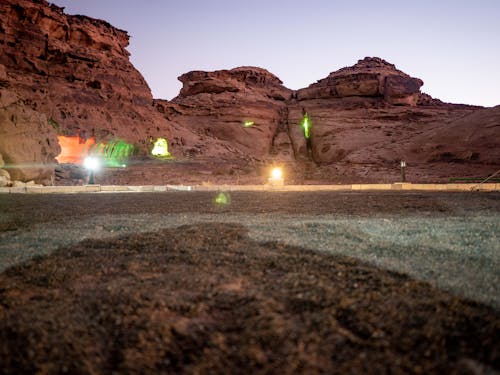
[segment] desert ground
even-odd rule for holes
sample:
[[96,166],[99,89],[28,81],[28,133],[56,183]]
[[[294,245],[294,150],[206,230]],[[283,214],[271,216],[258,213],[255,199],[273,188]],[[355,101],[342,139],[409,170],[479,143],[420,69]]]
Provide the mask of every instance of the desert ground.
[[169,192],[149,193],[40,195],[0,194],[0,368],[2,373],[101,373],[225,373],[438,374],[497,374],[500,370],[500,243],[500,193],[338,192],[294,193],[280,192]]

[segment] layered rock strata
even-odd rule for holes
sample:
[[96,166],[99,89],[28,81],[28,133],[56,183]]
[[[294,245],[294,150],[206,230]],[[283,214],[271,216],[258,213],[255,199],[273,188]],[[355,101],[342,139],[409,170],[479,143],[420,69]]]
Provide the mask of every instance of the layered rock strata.
[[106,22],[83,16],[64,15],[63,8],[48,4],[45,0],[3,0],[0,5],[0,63],[6,67],[7,80],[11,88],[23,101],[30,108],[46,115],[57,134],[78,135],[83,138],[96,137],[98,141],[116,138],[138,145],[144,151],[150,147],[150,138],[160,136],[166,137],[170,136],[168,124],[153,107],[151,91],[141,74],[130,63],[127,48],[129,40],[127,32],[117,29]]
[[[351,67],[341,69],[305,89],[298,90],[288,104],[290,133],[296,157],[305,160],[310,159],[318,164],[342,163],[353,166],[358,165],[393,168],[399,161],[404,159],[422,163],[427,162],[428,153],[433,147],[430,142],[427,146],[425,153],[417,157],[412,142],[416,139],[425,139],[427,134],[436,133],[436,128],[442,129],[440,140],[433,136],[436,148],[439,144],[447,149],[460,149],[457,155],[481,155],[475,161],[488,162],[492,159],[484,152],[478,153],[482,147],[477,136],[477,142],[462,142],[458,139],[463,133],[458,132],[453,140],[446,130],[448,125],[477,110],[477,107],[446,104],[420,92],[423,82],[419,79],[410,77],[382,59],[367,57]],[[306,149],[306,141],[300,125],[306,112],[309,116],[311,125],[310,155]],[[491,130],[483,129],[482,123],[474,123],[470,117],[470,127],[481,134],[490,134]]]
[[[179,159],[186,158],[208,159],[240,161],[286,162],[297,165],[308,164],[315,171],[331,173],[325,166],[334,166],[336,171],[361,177],[371,173],[393,170],[402,158],[420,166],[422,170],[443,169],[453,163],[456,175],[463,172],[456,165],[489,170],[500,164],[499,149],[500,114],[498,108],[486,109],[444,103],[421,92],[422,80],[409,76],[381,58],[367,57],[351,67],[342,68],[306,88],[295,91],[287,89],[278,78],[266,70],[254,67],[243,67],[212,72],[194,71],[178,77],[183,86],[178,96],[171,101],[153,99],[149,88],[141,75],[129,62],[128,34],[102,21],[83,16],[67,16],[62,9],[43,0],[2,0],[0,8],[0,165],[4,165],[0,185],[14,179],[52,182],[54,158],[60,151],[56,135],[78,136],[84,139],[94,137],[99,142],[118,138],[138,146],[145,154],[152,146],[151,141],[158,136],[168,138],[171,153]],[[310,128],[306,132],[303,125],[306,114]],[[16,168],[4,169],[15,164]]]
[[297,91],[297,99],[304,100],[327,98],[366,97],[379,97],[384,99],[387,103],[395,105],[406,105],[415,106],[420,96],[420,88],[423,84],[422,80],[411,77],[384,60],[376,57],[367,57],[351,67],[347,67],[331,73],[328,77],[324,78],[306,88]]
[[[156,105],[168,120],[195,134],[198,140],[186,146],[185,151],[192,156],[220,156],[219,147],[227,149],[227,155],[242,156],[258,159],[266,158],[271,154],[278,154],[282,157],[293,158],[286,126],[286,102],[291,97],[292,91],[284,87],[278,78],[264,69],[253,67],[242,67],[229,70],[224,70],[212,72],[196,71],[182,75],[179,79],[183,84],[180,94],[170,102],[157,101]],[[177,132],[173,130],[173,143],[175,146]],[[207,143],[203,140],[213,140],[213,147]]]
[[52,184],[54,180],[54,171],[55,157],[60,151],[55,131],[48,121],[45,115],[26,106],[16,93],[10,89],[4,66],[0,64],[0,169],[0,186],[10,185],[11,181],[33,181],[45,184]]

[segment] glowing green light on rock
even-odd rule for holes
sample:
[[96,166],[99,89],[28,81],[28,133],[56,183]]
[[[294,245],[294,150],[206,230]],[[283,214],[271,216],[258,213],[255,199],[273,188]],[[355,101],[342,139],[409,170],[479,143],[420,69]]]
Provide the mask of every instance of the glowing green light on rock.
[[107,143],[101,142],[97,144],[93,147],[91,151],[92,155],[98,155],[103,159],[104,163],[107,167],[126,167],[129,157],[133,155],[135,148],[133,145],[126,142],[122,140],[115,140]]
[[226,205],[230,203],[230,198],[229,194],[223,192],[219,192],[216,197],[215,199],[215,203],[219,205]]
[[304,135],[306,139],[309,139],[310,137],[311,123],[307,113],[305,113],[303,119],[302,118],[302,123],[301,125],[304,131]]
[[251,127],[255,124],[254,121],[244,121],[243,124],[243,126],[247,128],[247,127]]
[[162,158],[167,158],[171,157],[171,155],[168,150],[168,143],[166,139],[164,138],[158,138],[155,142],[151,154],[154,156]]

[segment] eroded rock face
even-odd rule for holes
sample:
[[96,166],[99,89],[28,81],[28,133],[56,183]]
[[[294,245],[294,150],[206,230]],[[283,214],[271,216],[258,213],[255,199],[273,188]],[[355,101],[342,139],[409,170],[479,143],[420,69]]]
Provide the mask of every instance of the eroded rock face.
[[[78,135],[82,138],[96,137],[97,142],[118,138],[138,146],[145,154],[152,146],[152,138],[167,137],[170,152],[176,157],[238,161],[235,165],[251,164],[255,161],[285,161],[300,167],[305,164],[320,172],[325,165],[360,177],[382,176],[402,159],[422,164],[422,170],[428,170],[428,163],[437,164],[436,171],[447,163],[490,167],[498,165],[498,127],[500,114],[494,109],[482,112],[472,106],[447,104],[420,92],[423,82],[406,74],[382,59],[374,57],[366,58],[351,67],[340,69],[306,88],[294,92],[283,86],[279,78],[262,68],[246,67],[211,72],[193,71],[178,77],[184,87],[173,101],[154,100],[144,79],[128,60],[128,34],[102,21],[82,16],[66,16],[62,9],[43,0],[2,0],[0,6],[0,152],[6,164],[40,166],[40,168],[10,170],[13,180],[51,182],[53,174],[52,164],[60,148],[54,135]],[[308,142],[302,125],[306,113],[312,126]],[[374,177],[370,180],[384,181],[379,177]]]
[[4,87],[0,87],[0,166],[6,169],[0,171],[0,185],[7,186],[11,180],[26,181],[33,181],[50,186],[54,181],[54,171],[55,157],[60,151],[55,131],[48,122],[45,115],[35,111],[23,104],[13,92]]
[[0,63],[6,67],[6,72],[0,72],[0,78],[9,82],[10,87],[30,108],[46,115],[58,134],[79,135],[85,138],[94,136],[99,140],[118,138],[137,145],[145,150],[150,146],[149,138],[158,136],[169,137],[169,127],[166,121],[152,106],[152,96],[149,88],[142,76],[130,63],[127,48],[129,38],[126,32],[118,29],[103,21],[81,16],[71,16],[64,14],[62,9],[43,0],[3,0],[0,4]]
[[331,73],[328,77],[317,82],[304,89],[298,90],[297,97],[299,100],[303,100],[327,98],[341,98],[354,96],[367,97],[380,97],[384,98],[386,102],[396,105],[405,105],[416,106],[423,81],[417,78],[413,78],[399,70],[393,65],[380,58],[374,57],[367,57],[353,66],[344,68]]
[[[288,137],[286,125],[286,100],[290,98],[292,91],[284,87],[279,79],[264,69],[252,67],[242,67],[229,70],[211,72],[195,71],[183,75],[178,79],[184,84],[180,94],[169,103],[164,101],[157,101],[157,104],[168,120],[178,124],[182,128],[196,135],[199,141],[203,139],[214,141],[215,149],[225,144],[227,155],[245,155],[252,158],[261,159],[268,157],[273,152],[286,152],[283,147]],[[203,145],[196,142],[185,149],[193,156],[199,155],[208,156],[220,155],[219,151],[210,148],[207,144]],[[174,147],[177,132],[173,130]]]
[[[449,124],[477,110],[477,107],[448,104],[420,92],[423,82],[398,70],[394,66],[379,58],[365,58],[353,66],[332,73],[326,78],[306,88],[298,91],[294,99],[288,103],[288,113],[289,132],[297,159],[305,160],[309,158],[318,164],[344,163],[348,165],[361,165],[372,166],[373,170],[395,165],[402,159],[424,162],[423,158],[416,158],[412,142],[419,137],[423,139],[438,129],[443,129],[441,135],[444,139]],[[308,113],[312,124],[311,143],[312,152],[308,156],[305,138],[300,126],[303,119],[304,113]],[[445,142],[449,148],[460,150],[462,141],[456,139],[452,142]],[[468,152],[475,154],[480,143],[476,142]],[[432,144],[438,142],[437,137],[433,137]],[[456,133],[458,138],[464,133],[460,131]],[[481,133],[491,133],[482,128]],[[433,146],[428,145],[427,153]]]

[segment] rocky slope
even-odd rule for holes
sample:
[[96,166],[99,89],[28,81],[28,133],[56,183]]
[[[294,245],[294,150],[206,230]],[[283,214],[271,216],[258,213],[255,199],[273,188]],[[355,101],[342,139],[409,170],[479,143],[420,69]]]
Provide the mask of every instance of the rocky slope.
[[[16,93],[26,106],[45,115],[57,134],[78,135],[84,138],[95,137],[99,140],[119,138],[136,145],[144,150],[150,147],[150,137],[162,136],[169,137],[169,125],[152,106],[152,96],[149,88],[142,76],[129,61],[129,54],[126,49],[129,38],[128,34],[102,21],[83,16],[71,16],[64,14],[63,9],[49,4],[44,0],[3,0],[0,4],[0,63],[6,67],[6,79],[11,90]],[[57,142],[48,146],[57,155]],[[31,131],[37,138],[42,138],[42,134],[36,135],[37,130],[33,127]],[[38,158],[29,162],[44,162]]]

